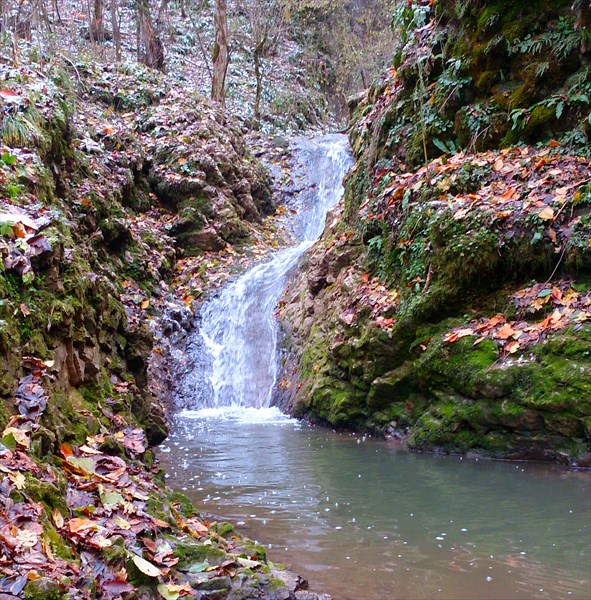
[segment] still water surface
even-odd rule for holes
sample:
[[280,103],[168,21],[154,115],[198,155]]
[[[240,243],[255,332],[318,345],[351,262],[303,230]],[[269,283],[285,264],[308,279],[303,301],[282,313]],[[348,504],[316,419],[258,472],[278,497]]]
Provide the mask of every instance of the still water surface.
[[178,416],[175,431],[160,451],[160,457],[169,474],[169,485],[186,493],[209,513],[234,521],[244,534],[270,547],[269,557],[308,577],[312,588],[332,594],[335,600],[439,599],[589,599],[591,595],[590,575],[591,511],[591,479],[589,473],[575,472],[545,465],[467,460],[454,457],[410,454],[396,451],[384,441],[328,432],[285,417],[275,409],[216,408],[197,411],[185,411]]

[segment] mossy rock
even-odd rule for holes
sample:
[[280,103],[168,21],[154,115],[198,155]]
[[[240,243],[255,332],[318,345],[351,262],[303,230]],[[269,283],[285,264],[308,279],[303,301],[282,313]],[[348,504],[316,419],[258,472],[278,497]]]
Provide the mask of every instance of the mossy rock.
[[558,122],[555,107],[537,106],[531,112],[524,127],[523,132],[524,138],[531,141],[536,141],[544,139],[548,139],[555,134],[555,127]]
[[202,563],[207,560],[210,565],[219,565],[227,558],[227,554],[222,550],[212,545],[205,545],[195,540],[191,540],[187,538],[186,540],[177,540],[174,544],[174,553],[175,557],[179,558],[178,568],[187,570],[194,564]]

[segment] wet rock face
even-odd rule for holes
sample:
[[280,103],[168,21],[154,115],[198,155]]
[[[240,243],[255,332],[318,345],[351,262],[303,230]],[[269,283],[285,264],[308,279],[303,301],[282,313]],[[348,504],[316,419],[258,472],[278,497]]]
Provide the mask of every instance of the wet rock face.
[[[587,218],[579,210],[580,199],[588,193],[582,174],[588,169],[588,160],[564,150],[554,151],[550,148],[519,147],[470,155],[460,154],[430,163],[415,172],[401,172],[396,160],[374,173],[363,159],[359,159],[347,183],[343,217],[326,230],[322,239],[304,259],[280,310],[288,335],[286,346],[296,354],[282,380],[281,403],[293,413],[334,426],[381,432],[414,449],[485,453],[490,456],[571,463],[590,450],[591,405],[589,401],[590,339],[589,231]],[[550,203],[530,203],[533,188]],[[573,187],[555,204],[567,185]],[[562,175],[555,181],[550,172]]]
[[[590,435],[591,405],[587,399],[589,356],[583,348],[591,337],[589,326],[568,329],[531,349],[522,359],[503,358],[491,341],[482,341],[475,347],[471,338],[451,344],[444,342],[444,333],[459,321],[447,318],[435,323],[405,316],[386,331],[366,310],[349,319],[350,306],[358,302],[360,286],[352,285],[352,280],[363,286],[364,266],[361,260],[343,267],[332,283],[326,283],[327,268],[330,264],[331,233],[326,236],[301,266],[301,272],[290,287],[281,318],[288,335],[288,345],[295,354],[295,364],[288,361],[290,371],[285,373],[281,405],[294,414],[334,426],[377,431],[399,445],[413,449],[464,452],[476,451],[486,455],[521,460],[540,460],[587,466]],[[354,251],[351,247],[342,247],[344,256]]]
[[143,138],[148,149],[149,180],[153,190],[160,199],[178,212],[179,218],[172,231],[182,252],[189,255],[204,251],[216,251],[231,243],[244,239],[248,234],[242,221],[259,222],[264,215],[271,214],[275,209],[270,190],[270,179],[264,168],[248,154],[241,131],[232,119],[219,110],[196,98],[180,100],[176,98],[173,102],[165,101],[152,109],[142,122]]

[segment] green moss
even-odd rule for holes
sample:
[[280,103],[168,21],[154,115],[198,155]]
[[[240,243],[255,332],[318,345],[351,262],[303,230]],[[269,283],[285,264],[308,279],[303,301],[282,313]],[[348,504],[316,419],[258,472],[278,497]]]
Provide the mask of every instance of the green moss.
[[111,546],[103,549],[104,560],[110,565],[117,565],[129,561],[129,551],[126,549],[124,540],[120,535],[110,537]]
[[49,521],[49,519],[44,519],[44,535],[49,542],[53,553],[60,558],[67,561],[74,561],[75,557],[73,548],[67,543],[63,537],[59,535]]
[[217,532],[220,536],[224,537],[234,532],[234,527],[231,523],[225,522],[223,522],[217,526]]
[[205,545],[201,544],[196,541],[186,540],[188,541],[179,540],[174,547],[174,555],[179,558],[178,568],[183,569],[188,569],[192,564],[201,563],[207,560],[212,565],[218,565],[227,557],[226,553],[222,550],[211,545]]
[[44,506],[49,515],[53,509],[57,509],[62,515],[68,515],[68,509],[64,493],[64,489],[55,485],[39,479],[30,474],[27,474],[25,488],[27,495]]
[[[170,503],[175,505],[178,511],[180,512],[187,518],[199,516],[199,512],[189,498],[183,494],[176,492],[167,492],[167,499]],[[221,525],[231,525],[229,523],[225,523]]]
[[25,600],[61,600],[67,597],[66,592],[63,591],[59,583],[47,578],[40,578],[42,579],[33,580],[28,583],[23,591]]
[[484,94],[489,93],[494,85],[498,82],[500,75],[498,71],[485,71],[480,74],[476,83],[476,87],[479,93]]
[[266,555],[266,548],[260,544],[252,543],[247,540],[244,548],[247,557],[254,557],[258,560],[264,562],[267,560]]
[[526,139],[531,139],[538,140],[550,137],[552,134],[552,127],[557,122],[556,113],[556,109],[552,107],[542,106],[537,106],[532,110],[524,128],[523,133]]
[[282,589],[286,587],[284,581],[280,579],[272,577],[271,577],[267,580],[266,587],[271,590],[276,591]]

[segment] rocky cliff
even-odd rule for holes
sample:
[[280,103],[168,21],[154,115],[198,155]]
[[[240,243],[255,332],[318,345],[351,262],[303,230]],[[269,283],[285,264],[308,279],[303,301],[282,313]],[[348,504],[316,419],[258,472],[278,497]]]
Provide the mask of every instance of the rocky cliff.
[[283,380],[284,401],[295,414],[332,425],[384,433],[416,450],[473,451],[493,456],[587,463],[591,434],[591,400],[589,387],[590,293],[589,162],[586,153],[589,75],[584,14],[573,12],[570,4],[461,2],[400,3],[395,19],[400,29],[394,65],[383,81],[352,102],[351,138],[356,164],[347,179],[344,203],[330,221],[322,239],[305,258],[280,310],[288,334],[286,342],[297,358]]

